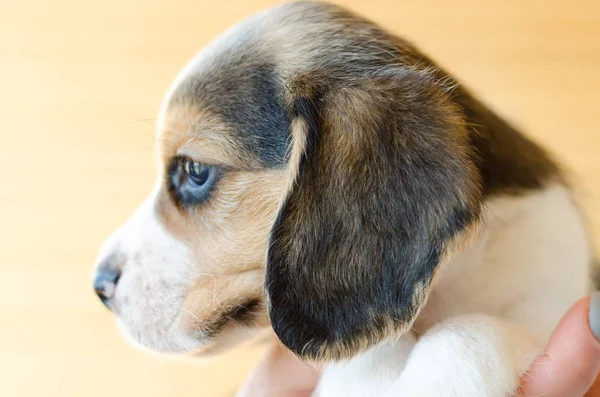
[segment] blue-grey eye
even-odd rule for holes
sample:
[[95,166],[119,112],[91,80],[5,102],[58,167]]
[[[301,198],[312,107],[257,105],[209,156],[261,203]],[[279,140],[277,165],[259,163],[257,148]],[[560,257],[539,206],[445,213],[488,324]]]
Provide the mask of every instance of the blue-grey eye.
[[174,159],[169,171],[169,188],[178,203],[184,206],[198,204],[206,200],[209,196],[215,185],[219,173],[217,169],[186,157],[178,157]]
[[210,174],[210,169],[209,167],[198,162],[187,159],[183,159],[184,163],[184,169],[187,175],[192,183],[198,186],[202,186],[208,181]]

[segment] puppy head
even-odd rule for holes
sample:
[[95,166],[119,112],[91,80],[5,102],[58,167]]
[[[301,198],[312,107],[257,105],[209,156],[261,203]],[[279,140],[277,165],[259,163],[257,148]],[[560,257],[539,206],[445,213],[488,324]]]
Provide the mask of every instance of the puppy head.
[[215,349],[247,334],[252,327],[271,324],[281,341],[300,356],[318,360],[348,357],[410,327],[425,300],[438,267],[478,219],[482,195],[462,114],[447,89],[453,82],[406,43],[338,7],[314,3],[292,3],[260,14],[232,29],[201,52],[181,73],[166,96],[158,121],[159,177],[152,195],[120,230],[109,239],[100,255],[95,289],[117,315],[126,333],[138,343],[155,350],[179,352]]

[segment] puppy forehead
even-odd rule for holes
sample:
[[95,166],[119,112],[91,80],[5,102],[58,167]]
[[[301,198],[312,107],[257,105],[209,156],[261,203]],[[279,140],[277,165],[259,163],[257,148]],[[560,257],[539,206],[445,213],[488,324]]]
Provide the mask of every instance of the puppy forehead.
[[190,75],[175,91],[172,103],[185,103],[192,109],[196,109],[200,114],[198,127],[206,126],[205,131],[196,131],[201,135],[222,141],[226,140],[235,144],[238,157],[243,158],[252,164],[257,163],[266,167],[276,167],[284,164],[290,130],[290,125],[284,105],[284,93],[274,66],[267,58],[255,59],[252,64],[242,56],[241,59],[223,59],[220,64]]
[[397,54],[391,50],[389,38],[371,24],[333,5],[311,2],[297,2],[269,9],[237,25],[204,48],[180,74],[171,88],[163,104],[163,113],[169,114],[174,109],[187,108],[199,116],[196,125],[178,130],[184,143],[191,133],[206,140],[210,138],[235,144],[228,150],[252,166],[277,167],[285,164],[290,142],[290,118],[285,109],[294,90],[293,80],[299,76],[304,80],[314,81],[323,76],[323,70],[336,81],[351,81],[355,77],[373,70],[380,70],[383,65],[397,59]]
[[205,47],[182,72],[171,89],[163,105],[167,127],[184,122],[176,131],[183,141],[192,137],[196,141],[228,143],[232,156],[243,160],[248,166],[277,167],[284,165],[290,136],[290,122],[286,111],[284,85],[273,48],[269,48],[261,38],[264,34],[258,26],[247,21]]

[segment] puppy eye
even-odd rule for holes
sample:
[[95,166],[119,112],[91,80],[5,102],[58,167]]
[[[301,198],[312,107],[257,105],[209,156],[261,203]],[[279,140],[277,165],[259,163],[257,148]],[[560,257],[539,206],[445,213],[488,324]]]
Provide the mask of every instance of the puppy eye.
[[174,159],[170,167],[168,181],[169,190],[179,204],[184,206],[198,204],[208,199],[213,189],[219,174],[218,169],[182,156]]
[[205,184],[208,180],[210,175],[210,169],[209,167],[198,162],[183,158],[182,160],[184,163],[183,167],[187,175],[190,180],[190,182],[200,187]]

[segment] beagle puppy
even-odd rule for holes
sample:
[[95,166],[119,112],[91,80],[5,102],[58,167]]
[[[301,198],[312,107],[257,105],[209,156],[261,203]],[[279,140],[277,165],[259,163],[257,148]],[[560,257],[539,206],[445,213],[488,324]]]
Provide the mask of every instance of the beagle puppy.
[[272,8],[237,25],[203,49],[181,72],[165,96],[157,122],[158,176],[154,190],[134,215],[108,239],[99,255],[94,285],[101,300],[117,315],[124,334],[136,344],[158,352],[199,354],[223,350],[258,330],[271,327],[281,343],[303,359],[323,365],[323,374],[315,396],[506,397],[515,394],[519,378],[570,304],[592,289],[590,244],[584,224],[561,169],[548,153],[472,96],[463,86],[409,43],[338,6],[315,2],[296,2]]

